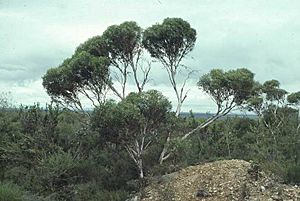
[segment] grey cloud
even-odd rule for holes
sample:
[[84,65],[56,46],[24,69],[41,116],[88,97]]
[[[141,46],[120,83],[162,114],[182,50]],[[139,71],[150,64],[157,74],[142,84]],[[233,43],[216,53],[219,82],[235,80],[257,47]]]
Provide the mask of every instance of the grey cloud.
[[24,68],[22,66],[9,64],[3,64],[1,65],[0,66],[0,72],[1,70],[4,71],[24,71]]

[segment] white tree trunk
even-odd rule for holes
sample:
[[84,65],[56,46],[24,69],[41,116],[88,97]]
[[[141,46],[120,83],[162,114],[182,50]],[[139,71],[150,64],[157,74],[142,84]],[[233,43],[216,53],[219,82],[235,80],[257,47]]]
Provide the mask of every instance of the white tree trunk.
[[143,163],[142,159],[139,159],[138,162],[139,175],[140,179],[143,179],[144,178]]
[[181,100],[178,100],[176,111],[176,116],[178,117],[180,114],[182,105]]
[[160,155],[159,162],[160,165],[163,164],[163,161],[169,158],[170,154],[168,154],[169,143],[170,141],[171,135],[170,137],[171,133],[169,131],[168,136],[166,140],[166,143],[165,143],[162,151]]

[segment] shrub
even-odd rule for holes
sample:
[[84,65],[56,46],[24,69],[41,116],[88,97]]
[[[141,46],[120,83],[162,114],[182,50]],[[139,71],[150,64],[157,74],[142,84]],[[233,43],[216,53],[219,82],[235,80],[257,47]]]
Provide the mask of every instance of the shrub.
[[290,183],[300,184],[300,164],[296,165],[294,165],[287,168],[287,173],[286,180],[289,184]]
[[10,183],[0,183],[0,201],[22,201],[22,198],[23,192],[20,188],[20,187],[14,184]]
[[89,200],[90,201],[123,201],[127,199],[129,194],[129,193],[123,190],[110,191],[101,189],[97,184],[93,182],[89,182],[89,183],[78,185],[75,187],[76,191],[76,193],[73,199],[75,201]]

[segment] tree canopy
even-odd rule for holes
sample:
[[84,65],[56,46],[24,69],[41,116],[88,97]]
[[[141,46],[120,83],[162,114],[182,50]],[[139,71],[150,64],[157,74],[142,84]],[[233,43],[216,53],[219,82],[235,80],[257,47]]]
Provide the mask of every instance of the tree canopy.
[[157,24],[150,27],[145,30],[143,36],[143,40],[142,42],[145,48],[147,49],[151,56],[161,62],[167,71],[170,82],[175,92],[177,98],[177,102],[176,115],[179,116],[181,109],[181,107],[187,96],[187,91],[184,91],[184,89],[186,82],[189,77],[189,73],[179,88],[176,77],[182,60],[187,54],[193,50],[196,40],[196,30],[191,27],[189,23],[180,18],[165,18],[162,24]]
[[162,24],[157,24],[152,26],[148,28],[144,31],[143,39],[143,43],[144,47],[148,50],[152,57],[157,59],[162,62],[165,66],[169,66],[176,69],[181,61],[189,52],[193,50],[196,40],[196,30],[192,28],[189,23],[180,18],[165,18]]
[[287,96],[287,101],[292,104],[299,105],[300,105],[300,92],[294,92],[296,93],[292,93]]
[[53,100],[81,110],[83,110],[82,105],[80,101],[80,95],[82,95],[89,99],[93,104],[95,106],[100,103],[103,99],[103,94],[107,86],[110,82],[109,71],[108,67],[109,65],[109,60],[105,57],[95,57],[87,52],[83,51],[65,60],[59,67],[50,69],[47,72],[43,77],[43,85]]
[[210,96],[215,103],[217,107],[217,111],[209,118],[199,125],[194,129],[185,134],[182,138],[183,140],[198,130],[206,127],[217,119],[226,115],[234,109],[238,107],[243,106],[255,91],[256,82],[255,82],[253,73],[247,69],[241,68],[242,69],[230,70],[226,72],[220,69],[213,69],[207,74],[201,76],[197,84],[200,89]]

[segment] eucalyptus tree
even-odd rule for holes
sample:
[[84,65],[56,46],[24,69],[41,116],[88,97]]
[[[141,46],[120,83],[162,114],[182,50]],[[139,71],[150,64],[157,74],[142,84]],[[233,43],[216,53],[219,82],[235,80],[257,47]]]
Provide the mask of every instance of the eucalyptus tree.
[[[269,123],[276,124],[278,125],[275,127],[279,127],[282,122],[282,120],[279,115],[280,111],[278,111],[282,108],[287,107],[287,96],[288,92],[285,90],[280,88],[280,82],[277,80],[270,80],[266,81],[262,84],[257,84],[256,87],[256,92],[253,96],[249,98],[247,102],[247,106],[249,110],[254,112],[263,120],[266,127],[270,127]],[[273,122],[266,122],[264,116],[268,114],[268,115],[272,114],[273,118]]]
[[[121,84],[122,89],[122,93],[123,99],[126,95],[125,91],[128,75],[131,69],[133,75],[134,81],[139,92],[141,92],[147,82],[150,69],[151,65],[145,66],[140,66],[141,58],[143,53],[143,49],[141,41],[142,39],[142,29],[138,26],[136,22],[130,21],[126,21],[119,25],[113,25],[107,28],[104,32],[102,36],[104,40],[108,50],[111,63],[119,72],[117,76],[118,80]],[[139,70],[142,70],[143,74],[143,77],[139,79]]]
[[154,58],[161,62],[163,66],[166,70],[168,74],[169,80],[175,92],[177,98],[177,102],[176,115],[179,116],[181,109],[181,107],[187,96],[187,91],[184,90],[188,76],[181,84],[181,86],[179,86],[177,78],[179,71],[183,66],[181,65],[182,59],[188,55],[193,49],[196,41],[196,30],[191,27],[189,23],[180,18],[165,18],[162,24],[156,24],[148,28],[144,31],[142,43],[151,55]]
[[[258,116],[258,125],[254,130],[256,133],[256,145],[260,152],[263,153],[263,157],[265,157],[272,161],[277,160],[281,153],[286,149],[293,150],[297,150],[296,146],[299,146],[299,137],[298,133],[299,127],[298,111],[291,107],[294,104],[298,103],[299,94],[295,93],[288,95],[288,92],[280,87],[279,81],[275,80],[267,80],[263,84],[257,85],[257,93],[251,97],[248,101],[247,106],[249,110],[255,112]],[[297,151],[295,151],[292,157],[297,156]]]
[[130,157],[136,165],[140,179],[144,177],[143,158],[146,151],[156,140],[161,133],[160,130],[161,126],[166,122],[171,109],[171,104],[160,92],[153,90],[145,92],[137,93],[131,93],[124,99],[118,103],[111,101],[107,101],[96,108],[92,116],[92,128],[98,132],[101,137],[101,141],[107,144],[115,144],[124,148]]
[[216,112],[209,118],[199,125],[194,129],[183,136],[182,139],[186,138],[194,132],[207,126],[216,120],[226,115],[234,109],[243,106],[246,102],[252,95],[256,91],[254,91],[256,84],[253,73],[247,69],[241,68],[242,69],[230,70],[226,72],[220,69],[214,69],[210,71],[210,73],[201,76],[197,84],[199,88],[209,95],[214,102],[217,108]]
[[[280,88],[280,82],[276,80],[267,80],[263,84],[257,85],[257,93],[248,100],[247,106],[249,110],[254,112],[258,115],[265,126],[273,133],[275,128],[280,128],[285,121],[287,121],[287,114],[289,117],[291,113],[295,114],[295,109],[297,109],[297,118],[299,115],[300,96],[300,92],[290,93],[290,94],[285,90]],[[268,119],[273,119],[269,122]],[[291,111],[294,110],[294,112]]]
[[[254,79],[254,74],[250,71],[244,68],[240,68],[242,69],[230,70],[226,72],[220,69],[213,69],[207,74],[201,76],[197,84],[200,90],[204,91],[205,93],[209,95],[214,102],[217,108],[216,112],[210,117],[200,124],[197,127],[186,133],[179,140],[184,140],[197,131],[206,127],[218,119],[226,115],[233,110],[237,108],[242,107],[251,96],[255,93],[255,89],[256,83]],[[169,148],[170,134],[160,155],[159,163],[161,164],[165,160],[169,158],[170,154]]]
[[111,81],[110,79],[108,65],[109,67],[109,60],[105,57],[95,57],[86,51],[82,51],[65,60],[59,67],[49,69],[43,77],[43,85],[46,89],[52,100],[65,106],[70,107],[76,110],[85,111],[81,102],[81,96],[83,96],[91,101],[94,107],[99,104],[103,101],[105,92],[107,86]]

